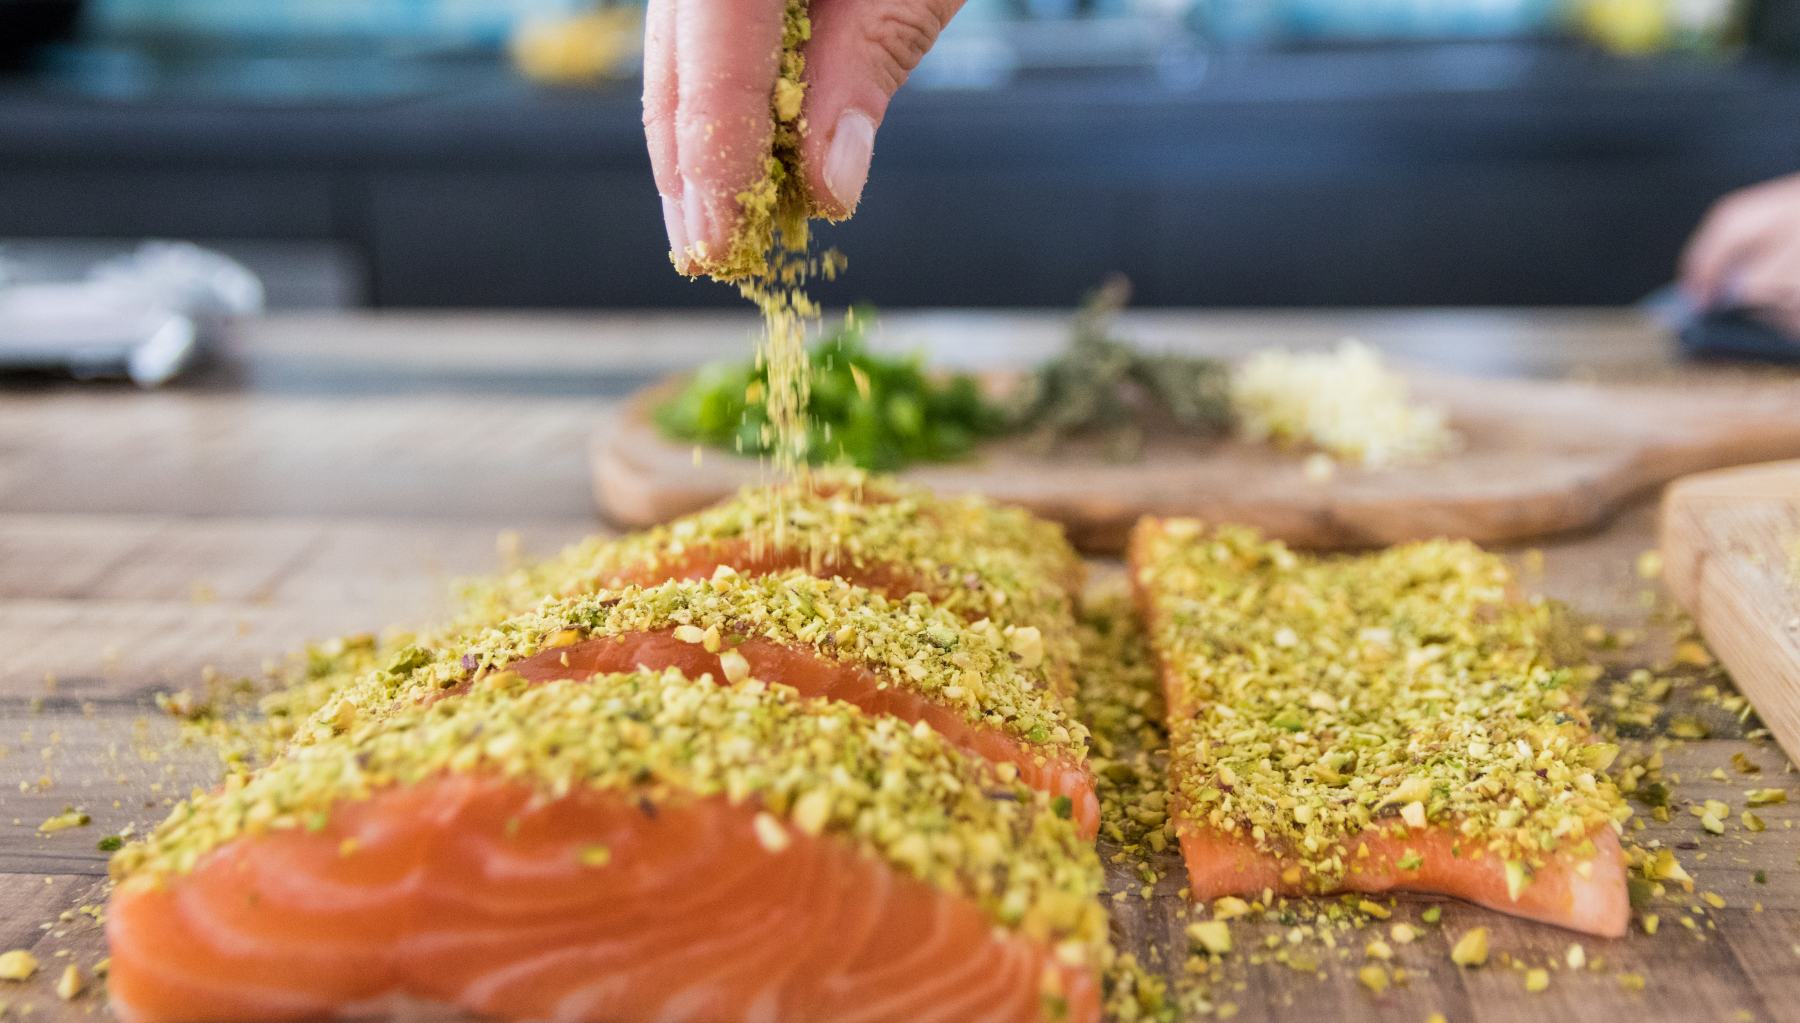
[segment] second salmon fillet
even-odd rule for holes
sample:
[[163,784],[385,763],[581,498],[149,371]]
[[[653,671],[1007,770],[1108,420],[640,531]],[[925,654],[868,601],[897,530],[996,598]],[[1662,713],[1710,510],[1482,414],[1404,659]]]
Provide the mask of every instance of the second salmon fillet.
[[1209,529],[1194,521],[1146,519],[1133,531],[1130,574],[1162,677],[1169,716],[1172,804],[1195,899],[1231,894],[1414,891],[1451,895],[1504,912],[1604,936],[1623,935],[1629,918],[1624,859],[1617,831],[1630,812],[1605,772],[1618,748],[1597,741],[1586,722],[1578,673],[1555,665],[1547,652],[1548,608],[1518,598],[1503,561],[1470,545],[1445,541],[1413,544],[1370,555],[1308,559],[1240,527]]

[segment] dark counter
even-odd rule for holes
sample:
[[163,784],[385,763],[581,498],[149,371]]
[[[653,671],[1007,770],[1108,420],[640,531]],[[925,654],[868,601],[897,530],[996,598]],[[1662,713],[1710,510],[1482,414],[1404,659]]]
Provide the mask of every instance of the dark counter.
[[[1192,305],[1606,304],[1630,301],[1668,279],[1682,240],[1711,200],[1727,189],[1800,167],[1800,72],[1675,58],[1625,63],[1562,47],[1464,45],[1217,57],[1196,74],[1028,78],[993,90],[906,89],[881,134],[866,204],[855,220],[824,235],[850,257],[850,272],[826,297],[894,305],[1067,305],[1110,270],[1127,272],[1142,303]],[[735,303],[729,289],[681,280],[666,268],[659,213],[643,151],[635,83],[576,90],[534,88],[487,61],[223,58],[174,70],[110,58],[67,59],[0,84],[0,235],[326,241],[357,255],[371,301],[386,306],[661,306]]]

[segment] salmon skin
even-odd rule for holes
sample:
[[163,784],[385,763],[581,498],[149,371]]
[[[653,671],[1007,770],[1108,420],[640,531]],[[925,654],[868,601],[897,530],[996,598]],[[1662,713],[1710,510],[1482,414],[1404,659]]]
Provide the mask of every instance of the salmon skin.
[[243,781],[184,804],[149,838],[114,858],[118,886],[107,915],[112,1009],[127,1023],[357,1017],[422,1002],[508,1020],[633,1021],[1097,1021],[1100,995],[1095,973],[1104,930],[1098,859],[1041,795],[1003,782],[932,734],[753,680],[733,687],[644,672],[530,686],[512,675],[487,678],[462,698],[405,709],[338,739],[298,749]]
[[1603,936],[1623,935],[1629,919],[1625,859],[1616,831],[1630,812],[1605,772],[1618,748],[1595,740],[1581,705],[1582,679],[1548,657],[1549,609],[1520,600],[1503,561],[1468,544],[1430,541],[1363,556],[1304,558],[1239,526],[1208,529],[1195,521],[1146,519],[1133,532],[1128,555],[1132,583],[1159,669],[1169,716],[1171,803],[1193,896],[1406,891],[1450,895],[1507,913]]
[[795,573],[747,578],[728,572],[706,581],[678,580],[647,588],[632,587],[548,604],[449,649],[402,651],[399,670],[369,675],[335,695],[296,736],[299,742],[337,734],[350,722],[453,692],[486,671],[509,669],[535,681],[638,668],[680,668],[692,677],[741,678],[752,674],[932,729],[967,751],[993,762],[1060,800],[1058,807],[1090,838],[1098,832],[1099,804],[1086,756],[1087,732],[1041,670],[1042,652],[1033,635],[959,619],[917,595],[898,602],[844,582]]

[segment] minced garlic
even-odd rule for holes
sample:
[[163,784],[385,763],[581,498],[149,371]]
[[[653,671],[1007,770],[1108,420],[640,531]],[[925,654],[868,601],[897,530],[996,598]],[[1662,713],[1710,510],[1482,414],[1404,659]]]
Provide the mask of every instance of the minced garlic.
[[1258,351],[1234,370],[1232,381],[1232,401],[1241,432],[1249,439],[1312,445],[1338,458],[1376,468],[1430,458],[1451,451],[1458,442],[1441,409],[1412,401],[1405,378],[1386,367],[1375,349],[1348,339],[1331,352],[1296,353],[1275,349]]

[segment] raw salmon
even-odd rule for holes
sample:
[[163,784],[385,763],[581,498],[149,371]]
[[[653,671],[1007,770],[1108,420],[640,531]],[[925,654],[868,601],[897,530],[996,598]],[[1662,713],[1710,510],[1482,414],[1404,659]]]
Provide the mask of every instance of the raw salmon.
[[1227,894],[1416,891],[1454,896],[1508,913],[1610,937],[1623,934],[1629,918],[1624,858],[1615,829],[1630,813],[1604,771],[1618,750],[1595,740],[1580,704],[1580,677],[1548,659],[1547,610],[1518,599],[1504,562],[1468,544],[1424,542],[1358,557],[1303,558],[1242,528],[1207,529],[1190,520],[1145,520],[1134,530],[1129,556],[1132,581],[1160,670],[1170,719],[1172,804],[1194,898],[1208,899]]
[[746,576],[802,569],[823,577],[839,577],[897,600],[917,592],[968,621],[991,620],[1006,628],[1035,628],[1043,639],[1046,669],[1059,689],[1072,693],[1076,658],[1073,607],[1083,581],[1083,564],[1055,524],[975,497],[940,497],[922,489],[860,474],[830,473],[797,483],[745,490],[732,499],[652,529],[616,539],[593,538],[503,580],[501,588],[470,591],[484,624],[527,610],[546,595],[575,596],[630,584],[650,586],[672,579],[705,579],[723,564]]
[[507,669],[540,681],[639,667],[675,667],[720,679],[758,676],[934,729],[972,753],[1017,770],[1028,783],[1067,800],[1065,810],[1089,838],[1098,831],[1099,804],[1085,754],[1087,734],[1062,695],[1049,685],[1039,667],[1043,656],[1035,634],[966,622],[917,595],[897,602],[839,579],[827,580],[797,572],[748,578],[725,572],[707,581],[679,580],[648,588],[631,587],[548,604],[445,649],[409,648],[398,653],[387,671],[371,674],[333,696],[297,734],[300,742],[337,734],[356,722],[455,690],[487,671]]
[[[1367,857],[1354,856],[1334,889],[1368,894],[1402,891],[1447,895],[1509,914],[1609,937],[1624,935],[1631,911],[1624,882],[1626,861],[1617,836],[1608,825],[1599,827],[1589,836],[1596,850],[1590,855],[1557,854],[1538,867],[1514,897],[1504,861],[1472,842],[1462,841],[1451,827],[1416,832],[1372,830],[1344,841],[1351,850],[1368,849]],[[1178,837],[1190,880],[1191,897],[1198,901],[1270,891],[1282,895],[1316,894],[1318,886],[1310,884],[1303,860],[1262,852],[1252,841],[1214,830],[1183,826]],[[1420,864],[1409,870],[1398,865],[1416,855]]]
[[[809,696],[839,700],[857,706],[866,713],[888,715],[929,726],[957,746],[994,763],[1012,764],[1026,785],[1067,800],[1071,816],[1083,837],[1093,839],[1099,828],[1099,805],[1091,771],[1072,754],[1045,754],[996,729],[971,724],[951,710],[908,689],[896,687],[864,666],[822,658],[810,649],[750,637],[732,648],[741,656],[751,677],[776,680]],[[630,670],[676,668],[690,677],[726,678],[719,656],[699,644],[682,642],[668,629],[578,642],[571,646],[547,650],[506,666],[526,679],[540,682]]]
[[[534,607],[548,597],[572,598],[633,584],[649,586],[672,579],[707,579],[725,564],[748,576],[800,569],[847,580],[898,601],[916,592],[973,624],[986,619],[1041,646],[1041,666],[1047,680],[1065,694],[1071,693],[1078,652],[1074,641],[1073,602],[1082,585],[1084,566],[1056,524],[975,496],[946,497],[890,479],[852,471],[822,471],[794,484],[746,489],[726,502],[647,531],[623,537],[590,537],[555,556],[499,576],[464,582],[455,618],[424,631],[378,643],[369,635],[346,637],[315,645],[293,661],[285,687],[265,701],[264,744],[276,749],[291,736],[287,729],[306,720],[336,693],[415,646],[444,650]],[[270,749],[250,749],[239,756],[265,760]]]
[[1005,784],[931,734],[756,682],[724,688],[670,671],[526,687],[502,676],[486,680],[463,699],[407,709],[340,739],[298,750],[240,783],[182,805],[146,844],[130,846],[114,863],[120,882],[108,912],[111,1006],[126,1023],[301,1019],[379,1014],[423,1002],[508,1020],[633,1021],[1097,1021],[1096,959],[1104,933],[1097,859],[1031,790]]

